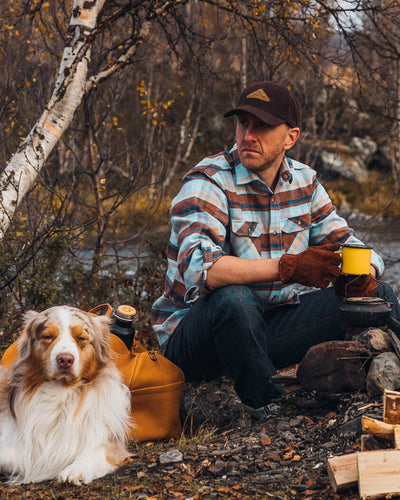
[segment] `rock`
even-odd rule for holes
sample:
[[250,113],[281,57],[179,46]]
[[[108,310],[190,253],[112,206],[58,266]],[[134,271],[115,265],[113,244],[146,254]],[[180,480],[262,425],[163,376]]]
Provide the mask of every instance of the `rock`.
[[373,156],[377,151],[378,147],[376,142],[369,138],[352,137],[350,140],[349,145],[357,154],[358,156],[364,164],[369,164]]
[[375,396],[383,394],[384,389],[397,390],[400,388],[400,361],[396,354],[392,352],[388,352],[386,353],[382,353],[374,358],[369,369],[366,381],[366,388],[369,394]]
[[370,328],[365,330],[359,334],[352,337],[352,340],[360,342],[361,344],[369,350],[375,352],[389,352],[393,351],[392,341],[389,334],[385,331],[380,328]]
[[357,417],[346,422],[339,427],[338,431],[341,436],[356,436],[361,434],[362,432],[361,417]]
[[352,341],[331,341],[319,344],[310,348],[298,366],[297,377],[301,385],[306,389],[327,392],[342,392],[358,390],[363,390],[365,386],[366,376],[366,370],[365,365],[371,354],[361,343]]
[[215,474],[223,474],[226,470],[226,463],[222,460],[218,459],[217,461],[216,459],[214,466],[214,470],[213,470]]
[[335,173],[342,177],[359,182],[368,178],[368,172],[364,163],[354,154],[346,154],[346,155],[339,151],[333,151],[322,150],[319,155],[319,160],[318,169],[322,169],[322,172]]
[[165,465],[165,464],[182,462],[183,461],[183,457],[182,453],[178,450],[176,449],[172,449],[160,455],[159,460],[161,464]]

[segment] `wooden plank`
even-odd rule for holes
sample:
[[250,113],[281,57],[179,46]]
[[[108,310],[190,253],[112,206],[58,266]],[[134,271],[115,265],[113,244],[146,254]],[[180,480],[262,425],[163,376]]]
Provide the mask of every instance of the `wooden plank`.
[[396,449],[400,449],[400,425],[395,425],[394,428],[394,446]]
[[299,382],[297,378],[297,366],[293,366],[295,367],[292,367],[280,370],[274,375],[269,379],[273,383],[279,383],[291,385],[298,384]]
[[394,424],[400,424],[400,392],[385,389],[383,399],[383,419],[385,423]]
[[358,474],[359,494],[361,499],[370,499],[383,497],[390,494],[400,494],[400,450],[381,450],[377,451],[360,452],[357,457],[358,467]]
[[331,486],[334,492],[340,491],[357,485],[358,481],[358,469],[357,458],[358,452],[350,454],[332,457],[327,460],[327,470]]

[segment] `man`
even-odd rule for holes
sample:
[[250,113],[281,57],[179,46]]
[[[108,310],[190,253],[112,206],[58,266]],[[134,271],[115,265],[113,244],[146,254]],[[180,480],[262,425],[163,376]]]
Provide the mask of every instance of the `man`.
[[[329,340],[343,339],[346,327],[340,320],[338,312],[342,296],[377,295],[396,302],[393,311],[395,317],[400,316],[400,307],[392,290],[385,284],[376,282],[384,271],[383,260],[372,251],[370,276],[365,275],[352,282],[353,277],[339,276],[341,257],[335,251],[345,242],[361,243],[336,211],[327,194],[316,178],[316,173],[307,166],[286,157],[286,153],[299,138],[300,106],[294,94],[281,84],[268,81],[253,84],[244,90],[236,108],[226,113],[225,117],[236,115],[236,143],[231,150],[203,160],[185,175],[181,190],[172,202],[171,215],[172,229],[168,252],[168,268],[163,296],[155,302],[152,312],[152,325],[166,356],[182,368],[188,380],[212,379],[224,373],[233,378],[235,389],[246,409],[256,418],[262,418],[271,400],[280,394],[278,387],[268,381],[280,368],[298,363],[311,345]],[[299,284],[320,289],[303,294]]]

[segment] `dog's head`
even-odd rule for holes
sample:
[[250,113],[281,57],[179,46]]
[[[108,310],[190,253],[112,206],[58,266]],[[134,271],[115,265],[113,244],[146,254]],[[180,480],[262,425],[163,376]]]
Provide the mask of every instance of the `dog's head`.
[[[110,359],[110,345],[109,318],[102,316],[93,316],[76,308],[65,306],[56,306],[39,313],[32,311],[26,312],[23,334],[19,342],[19,354],[17,362],[21,369],[23,365],[28,369],[25,373],[35,374],[34,378],[43,381],[60,381],[66,385],[73,385],[82,380],[91,380],[96,374]],[[36,380],[31,383],[35,385],[41,381]]]

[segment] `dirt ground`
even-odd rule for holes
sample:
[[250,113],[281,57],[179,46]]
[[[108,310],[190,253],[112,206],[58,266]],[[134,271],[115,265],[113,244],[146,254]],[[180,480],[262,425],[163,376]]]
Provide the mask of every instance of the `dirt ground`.
[[[366,415],[382,419],[382,398],[372,398],[364,393],[318,394],[293,387],[278,401],[265,421],[254,422],[244,412],[228,380],[224,380],[193,386],[186,384],[182,401],[183,434],[179,440],[160,443],[131,443],[132,461],[112,474],[81,487],[49,482],[33,485],[9,486],[4,482],[0,483],[1,498],[10,499],[27,498],[67,500],[72,499],[187,499],[294,499],[359,499],[357,488],[347,490],[339,495],[333,492],[327,475],[326,462],[329,457],[360,450],[361,416]],[[175,450],[178,462],[162,463],[166,453]]]

